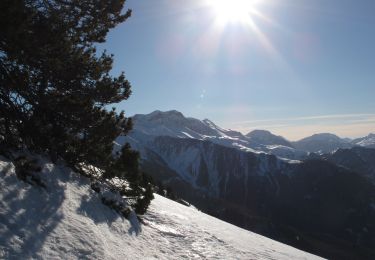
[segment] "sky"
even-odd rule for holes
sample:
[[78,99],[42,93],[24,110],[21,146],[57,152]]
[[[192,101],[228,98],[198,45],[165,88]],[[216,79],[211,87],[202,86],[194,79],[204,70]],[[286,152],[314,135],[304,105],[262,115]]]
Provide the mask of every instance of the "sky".
[[100,46],[100,50],[105,49],[114,55],[113,75],[118,75],[122,70],[132,85],[133,94],[128,100],[116,105],[119,110],[124,110],[129,115],[150,113],[155,110],[178,110],[186,116],[201,119],[208,118],[221,127],[237,130],[246,133],[255,129],[266,129],[292,140],[296,140],[319,132],[331,132],[343,137],[359,137],[375,131],[375,0],[137,0],[126,0],[126,7],[133,10],[132,18],[109,32],[106,43]]

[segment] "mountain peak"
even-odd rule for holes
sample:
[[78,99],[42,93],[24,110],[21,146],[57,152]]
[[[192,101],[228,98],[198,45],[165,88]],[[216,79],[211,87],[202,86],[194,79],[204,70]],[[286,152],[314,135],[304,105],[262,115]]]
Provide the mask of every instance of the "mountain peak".
[[289,147],[293,147],[291,143],[282,137],[273,134],[269,131],[265,130],[254,130],[245,135],[250,139],[250,140],[260,144],[267,145],[280,145]]
[[352,142],[352,144],[361,146],[371,148],[375,148],[375,134],[373,133],[371,133],[365,137],[354,139]]
[[320,134],[315,134],[309,137],[304,138],[296,142],[294,142],[294,146],[299,149],[311,152],[318,153],[328,153],[336,150],[340,148],[349,148],[352,146],[348,140],[340,138],[339,136],[329,133],[318,133]]
[[314,134],[311,136],[302,139],[298,142],[305,141],[317,141],[334,142],[338,142],[343,143],[348,142],[344,139],[343,139],[336,135],[331,133],[317,133],[319,134]]
[[157,118],[185,118],[185,116],[180,112],[176,110],[173,110],[165,111],[156,110],[151,113],[147,115],[145,116],[147,116],[154,119]]
[[257,130],[254,130],[250,132],[247,134],[245,135],[248,136],[263,135],[263,136],[266,135],[273,135],[270,131],[266,130],[261,130],[255,129]]
[[182,113],[176,110],[173,110],[165,111],[156,110],[148,114],[137,114],[133,116],[133,120],[138,123],[143,122],[151,122],[155,124],[184,124],[184,122],[188,120]]
[[194,118],[186,117],[180,112],[176,110],[163,111],[157,110],[151,113],[144,115],[140,114],[134,116],[134,126],[133,130],[136,130],[145,133],[149,135],[158,136],[170,136],[175,137],[203,139],[206,136],[221,136],[218,129],[210,127],[215,124],[207,120],[204,122],[200,120]]

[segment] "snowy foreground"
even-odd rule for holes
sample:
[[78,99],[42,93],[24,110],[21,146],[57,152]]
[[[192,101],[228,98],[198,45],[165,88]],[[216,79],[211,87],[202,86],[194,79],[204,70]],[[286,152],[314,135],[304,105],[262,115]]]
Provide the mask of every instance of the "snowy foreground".
[[91,189],[89,180],[74,173],[65,168],[46,163],[42,171],[47,188],[35,187],[21,181],[16,177],[13,164],[0,157],[0,259],[158,259],[193,259],[198,258],[223,259],[320,259],[320,258],[237,227],[202,213],[193,208],[186,207],[157,195],[156,194],[147,214],[143,217],[145,224],[140,225],[134,216],[129,220],[121,218],[117,213],[102,204],[96,193]]

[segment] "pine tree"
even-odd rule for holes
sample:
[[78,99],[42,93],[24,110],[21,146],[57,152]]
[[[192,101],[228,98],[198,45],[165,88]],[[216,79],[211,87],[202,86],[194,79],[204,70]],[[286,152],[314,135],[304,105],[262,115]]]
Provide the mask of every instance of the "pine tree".
[[135,208],[136,213],[143,215],[146,211],[152,199],[154,198],[153,193],[153,188],[151,184],[149,183],[146,187],[143,196],[138,198]]
[[0,19],[0,151],[12,149],[26,149],[33,152],[49,155],[54,160],[61,158],[70,166],[79,171],[82,165],[92,165],[102,169],[104,178],[120,177],[127,180],[130,184],[133,195],[137,197],[139,212],[144,212],[153,196],[151,186],[143,184],[143,175],[139,169],[139,154],[126,144],[118,155],[113,156],[113,142],[116,137],[126,134],[132,127],[131,119],[126,117],[124,112],[117,113],[115,109],[107,110],[108,105],[128,99],[131,93],[131,86],[122,72],[117,78],[110,75],[113,63],[113,55],[97,52],[96,45],[104,42],[108,31],[129,18],[132,10],[122,11],[126,0],[89,0],[85,1],[67,0],[1,0],[0,5],[1,14]]
[[110,179],[116,177],[127,180],[130,186],[130,190],[124,194],[133,197],[142,196],[143,192],[143,187],[145,187],[145,183],[143,181],[144,174],[140,171],[139,164],[139,152],[132,150],[129,144],[125,144],[115,158],[112,158],[109,165],[104,173],[102,177],[105,179]]
[[109,75],[113,62],[113,56],[104,52],[98,55],[95,45],[104,42],[109,29],[126,20],[131,14],[131,10],[122,13],[125,0],[94,0],[86,1],[64,0],[1,0],[0,5],[1,14],[0,19],[0,144],[1,148],[22,148],[63,158],[72,165],[83,162],[102,167],[106,166],[112,152],[112,143],[115,137],[126,133],[132,125],[123,113],[118,114],[113,110],[108,112],[105,108],[107,105],[125,100],[130,96],[131,88],[123,73],[116,77]]

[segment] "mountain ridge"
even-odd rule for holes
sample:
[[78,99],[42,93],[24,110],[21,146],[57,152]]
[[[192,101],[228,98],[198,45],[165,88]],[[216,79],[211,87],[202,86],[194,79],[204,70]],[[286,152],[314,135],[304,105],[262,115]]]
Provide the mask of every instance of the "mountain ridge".
[[[246,149],[273,154],[282,157],[282,152],[277,152],[276,148],[290,152],[291,149],[303,151],[307,153],[313,152],[322,154],[332,152],[340,148],[350,148],[356,146],[375,148],[375,134],[371,133],[364,137],[353,139],[343,138],[331,133],[320,133],[311,135],[296,141],[291,141],[281,136],[276,135],[267,130],[256,129],[246,134],[240,132],[235,130],[222,128],[209,119],[200,120],[192,117],[185,117],[184,114],[176,110],[162,111],[156,110],[148,114],[137,114],[133,116],[136,130],[140,130],[150,135],[165,135],[182,138],[211,139],[228,139],[239,142],[235,146],[239,148]],[[219,141],[217,142],[230,147],[234,145]]]

